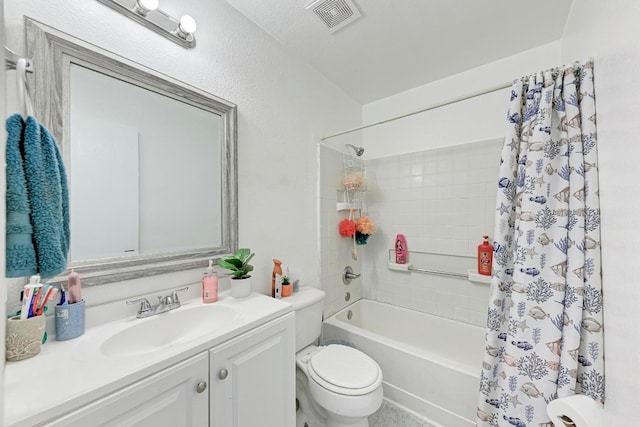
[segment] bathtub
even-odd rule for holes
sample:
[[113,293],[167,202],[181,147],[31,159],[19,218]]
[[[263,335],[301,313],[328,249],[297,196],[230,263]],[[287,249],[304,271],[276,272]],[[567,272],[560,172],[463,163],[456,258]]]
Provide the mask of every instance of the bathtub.
[[323,322],[323,340],[347,340],[378,362],[383,372],[383,387],[385,397],[410,409],[433,424],[449,427],[475,427],[475,416],[477,405],[480,373],[482,364],[485,328],[459,322],[363,298]]

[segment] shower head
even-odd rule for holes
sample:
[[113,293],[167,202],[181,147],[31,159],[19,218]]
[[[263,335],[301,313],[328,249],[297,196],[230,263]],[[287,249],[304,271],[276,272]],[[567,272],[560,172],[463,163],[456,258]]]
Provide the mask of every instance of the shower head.
[[357,156],[359,157],[363,155],[364,151],[364,147],[357,147],[351,144],[345,144],[346,147],[351,147],[354,151],[356,155]]

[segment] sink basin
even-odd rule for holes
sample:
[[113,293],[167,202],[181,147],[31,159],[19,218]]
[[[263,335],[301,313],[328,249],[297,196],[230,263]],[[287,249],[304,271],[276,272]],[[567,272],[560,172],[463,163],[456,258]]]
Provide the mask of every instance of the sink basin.
[[236,316],[236,311],[230,307],[219,305],[209,305],[190,308],[180,308],[144,319],[136,320],[133,325],[116,333],[103,342],[100,349],[104,355],[111,356],[131,355],[151,352],[170,345],[200,337],[222,328],[232,322]]

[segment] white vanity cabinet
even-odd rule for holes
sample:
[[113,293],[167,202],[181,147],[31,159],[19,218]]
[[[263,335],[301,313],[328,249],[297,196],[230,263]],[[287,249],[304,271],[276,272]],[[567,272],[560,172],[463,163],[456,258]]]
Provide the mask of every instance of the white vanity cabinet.
[[295,349],[294,314],[292,313],[277,319],[210,350],[210,383],[211,427],[295,427]]
[[88,328],[82,336],[70,341],[53,341],[44,345],[39,356],[16,362],[7,362],[4,371],[4,417],[0,424],[9,427],[87,427],[91,426],[132,427],[295,427],[295,315],[289,302],[256,293],[241,299],[233,298],[230,291],[223,291],[215,304],[204,304],[199,298],[184,301],[179,309],[140,320],[127,316]]
[[36,425],[52,427],[85,427],[89,426],[124,427],[295,427],[295,352],[294,313],[290,312],[211,348],[164,369],[52,421]]
[[44,426],[67,427],[85,427],[89,426],[120,427],[125,426],[148,427],[169,426],[208,427],[208,417],[209,397],[207,383],[209,373],[208,354],[204,352],[185,360],[94,402],[54,421],[43,424]]

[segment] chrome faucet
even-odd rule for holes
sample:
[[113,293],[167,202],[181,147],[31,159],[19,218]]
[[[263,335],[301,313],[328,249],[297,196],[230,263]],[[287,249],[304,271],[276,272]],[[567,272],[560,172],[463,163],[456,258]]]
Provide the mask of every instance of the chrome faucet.
[[126,304],[131,304],[140,303],[140,307],[136,316],[138,318],[145,318],[181,307],[181,303],[178,296],[178,292],[189,290],[187,286],[179,289],[173,290],[169,296],[161,297],[163,296],[158,296],[158,303],[155,305],[151,305],[147,298],[142,298],[126,301]]

